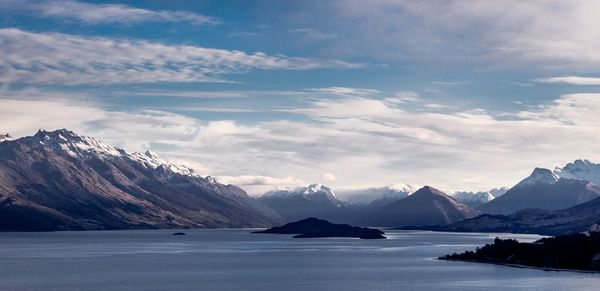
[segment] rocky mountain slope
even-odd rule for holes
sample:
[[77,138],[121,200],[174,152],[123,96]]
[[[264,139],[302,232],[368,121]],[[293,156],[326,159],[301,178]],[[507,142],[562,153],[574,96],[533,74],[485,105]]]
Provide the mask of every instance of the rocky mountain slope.
[[477,217],[456,222],[445,226],[440,227],[428,228],[433,230],[448,231],[471,232],[503,232],[526,233],[534,233],[546,235],[559,235],[590,230],[596,231],[600,230],[600,198],[595,199],[566,209],[554,210],[527,209],[508,215],[497,215],[485,214]]
[[249,196],[237,186],[220,184],[211,177],[202,177],[190,168],[169,163],[150,152],[142,153],[129,153],[124,150],[107,145],[91,137],[80,136],[65,129],[49,132],[40,130],[36,135],[12,140],[6,139],[0,142],[0,230],[15,230],[19,231],[154,228],[206,228],[229,227],[266,227],[282,222],[277,214]]
[[552,172],[559,177],[563,178],[572,179],[583,180],[591,182],[597,185],[600,185],[600,164],[593,163],[588,160],[584,160],[578,159],[573,162],[568,164],[561,168],[557,168]]

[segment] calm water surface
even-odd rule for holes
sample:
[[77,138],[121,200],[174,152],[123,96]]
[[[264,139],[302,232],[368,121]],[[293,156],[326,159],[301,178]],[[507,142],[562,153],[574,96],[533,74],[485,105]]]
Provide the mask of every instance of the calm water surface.
[[293,239],[286,235],[249,234],[250,230],[239,229],[235,230],[185,230],[187,236],[171,236],[172,230],[107,231],[39,233],[0,233],[0,289],[5,290],[408,290],[599,290],[600,275],[570,272],[552,272],[473,263],[438,261],[435,257],[449,253],[468,250],[492,241],[495,236],[516,238],[522,241],[532,241],[540,237],[528,235],[440,233],[411,231],[387,231],[388,240],[326,239]]

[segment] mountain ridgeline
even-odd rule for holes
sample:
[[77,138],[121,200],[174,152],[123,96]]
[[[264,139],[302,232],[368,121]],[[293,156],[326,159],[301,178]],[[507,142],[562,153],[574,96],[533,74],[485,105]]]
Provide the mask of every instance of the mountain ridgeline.
[[553,210],[568,208],[591,200],[600,196],[600,187],[584,180],[560,178],[549,170],[547,169],[536,168],[531,175],[520,182],[500,197],[482,205],[479,210],[485,213],[494,214],[509,214],[524,209],[531,208]]
[[429,186],[425,186],[407,197],[394,202],[367,214],[359,220],[359,224],[365,225],[391,227],[433,225],[443,225],[475,216],[478,212],[471,208],[457,201],[453,198],[438,190]]
[[527,177],[510,189],[500,188],[482,192],[455,192],[450,196],[428,185],[415,191],[416,187],[400,183],[384,187],[350,191],[350,195],[371,197],[356,203],[340,200],[329,187],[317,184],[296,188],[268,192],[257,199],[250,197],[239,186],[219,184],[215,178],[201,176],[192,169],[165,161],[152,152],[132,153],[105,144],[94,138],[81,136],[64,129],[49,132],[41,130],[34,135],[15,139],[8,135],[0,135],[0,231],[100,230],[105,229],[268,227],[312,217],[330,220],[336,223],[355,224],[366,226],[403,227],[450,231],[513,232],[556,234],[600,229],[600,165],[586,160],[577,160],[553,171],[537,168]]
[[202,177],[189,168],[168,163],[151,152],[141,153],[129,153],[122,149],[106,145],[91,137],[80,136],[68,130],[58,130],[50,132],[40,130],[36,135],[12,140],[6,136],[0,143],[0,231],[98,230],[105,229],[162,228],[268,227],[282,222],[281,218],[269,208],[251,198],[238,186],[221,184],[210,177]]

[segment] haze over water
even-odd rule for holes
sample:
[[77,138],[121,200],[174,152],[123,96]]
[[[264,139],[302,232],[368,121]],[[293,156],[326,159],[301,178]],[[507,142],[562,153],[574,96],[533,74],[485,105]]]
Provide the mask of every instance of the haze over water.
[[[388,240],[324,239],[293,239],[286,235],[251,234],[245,229],[229,230],[185,230],[187,236],[172,236],[169,230],[103,231],[35,233],[0,233],[0,279],[3,290],[249,290],[399,290],[578,290],[595,290],[600,282],[600,276],[596,274],[569,272],[553,272],[474,263],[439,261],[435,257],[453,252],[468,250],[492,241],[498,234],[474,234],[403,231],[387,231]],[[521,241],[533,241],[541,237],[533,235],[519,235],[501,234],[497,236],[517,238]]]

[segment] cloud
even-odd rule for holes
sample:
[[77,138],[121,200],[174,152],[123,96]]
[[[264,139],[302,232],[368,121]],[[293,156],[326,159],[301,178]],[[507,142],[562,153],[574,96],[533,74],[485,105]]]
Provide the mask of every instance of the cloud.
[[391,191],[406,192],[411,194],[420,188],[420,186],[404,184],[405,183],[395,183],[390,185],[380,186],[343,186],[334,188],[335,193],[338,198],[345,201],[362,204],[367,204],[380,197],[384,194],[391,192]]
[[504,1],[485,0],[481,1],[462,0],[450,1],[399,1],[381,0],[369,1],[352,0],[323,2],[317,7],[312,3],[297,13],[304,13],[292,23],[300,27],[318,23],[318,29],[336,31],[336,41],[327,44],[322,51],[331,55],[349,57],[365,57],[376,60],[427,63],[439,66],[451,64],[462,66],[484,66],[496,68],[523,68],[523,62],[538,65],[529,70],[564,70],[569,69],[596,70],[600,61],[600,22],[594,12],[600,10],[600,2],[592,0],[563,1],[559,0],[529,1],[508,0]]
[[241,187],[250,193],[258,196],[270,190],[288,188],[294,188],[305,184],[305,181],[290,176],[281,178],[267,176],[253,175],[243,175],[239,176],[220,176],[216,177],[217,181],[224,184],[233,184]]
[[158,82],[226,82],[220,76],[224,74],[242,73],[253,69],[268,70],[306,70],[324,68],[358,68],[362,65],[335,60],[317,60],[304,58],[288,57],[281,55],[269,55],[259,52],[251,54],[239,51],[207,48],[189,45],[173,45],[141,40],[131,40],[96,37],[85,37],[56,33],[45,34],[28,32],[12,28],[0,29],[0,83],[64,84],[70,85],[81,84],[143,83]]
[[336,180],[336,176],[335,175],[331,173],[326,172],[322,174],[324,180],[328,182],[334,181]]
[[362,185],[386,185],[398,181],[415,185],[429,185],[443,189],[485,190],[498,185],[513,185],[529,173],[535,167],[554,167],[579,158],[600,161],[598,149],[600,124],[600,93],[569,94],[561,96],[554,101],[520,111],[493,113],[480,109],[457,109],[451,112],[429,111],[411,111],[402,104],[391,104],[387,101],[370,97],[348,97],[318,100],[293,111],[304,118],[288,120],[283,119],[243,123],[232,120],[204,120],[170,112],[153,110],[119,111],[104,108],[97,104],[68,101],[18,100],[14,96],[3,92],[0,98],[0,116],[1,132],[9,132],[15,137],[34,133],[39,128],[53,129],[66,127],[87,135],[95,136],[110,144],[120,146],[130,151],[155,150],[168,159],[192,165],[202,173],[216,176],[223,182],[239,184],[251,193],[258,194],[274,187],[295,186],[325,180],[323,173],[335,173],[335,179],[326,182],[335,189],[363,187]]
[[417,102],[421,101],[421,98],[418,93],[411,91],[400,91],[402,92],[397,92],[393,94],[393,96],[384,99],[385,102],[392,104],[397,104],[410,103]]
[[85,24],[102,24],[106,23],[129,24],[147,22],[185,22],[196,25],[210,25],[219,24],[220,20],[212,17],[195,13],[184,11],[156,11],[133,7],[120,4],[92,4],[78,1],[68,0],[60,0],[54,1],[8,1],[3,4],[0,4],[0,8],[15,10],[22,10],[31,13],[32,15],[64,19],[75,20]]
[[600,85],[600,78],[592,77],[569,76],[565,76],[561,77],[557,77],[543,78],[536,79],[537,82],[548,83],[561,83],[575,85]]
[[378,90],[361,88],[341,87],[333,87],[316,88],[308,89],[310,91],[327,94],[341,96],[370,96],[380,92]]
[[240,37],[244,38],[257,36],[260,34],[256,32],[233,32],[229,34],[228,37]]
[[300,34],[307,40],[327,40],[336,38],[336,34],[328,34],[314,29],[308,28],[299,28],[295,29],[291,29],[290,32],[298,34]]

